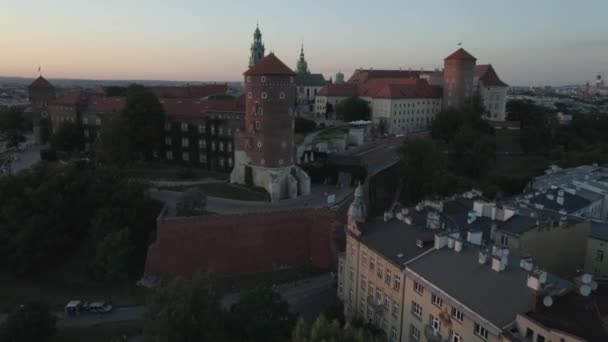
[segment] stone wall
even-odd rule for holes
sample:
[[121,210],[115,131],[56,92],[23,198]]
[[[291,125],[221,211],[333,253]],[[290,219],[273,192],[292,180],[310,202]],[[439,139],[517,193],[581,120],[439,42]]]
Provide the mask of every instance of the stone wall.
[[157,222],[157,240],[149,247],[145,269],[146,275],[189,275],[197,271],[207,271],[225,275],[236,275],[277,270],[283,268],[310,264],[316,267],[329,269],[335,266],[337,253],[344,247],[344,230],[347,208],[351,201],[350,196],[335,208],[309,208],[279,212],[182,218],[164,218],[162,212]]

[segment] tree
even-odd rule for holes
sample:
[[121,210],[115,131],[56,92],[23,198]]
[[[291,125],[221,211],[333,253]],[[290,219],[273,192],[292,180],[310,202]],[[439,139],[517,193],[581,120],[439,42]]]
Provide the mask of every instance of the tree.
[[243,294],[238,302],[231,307],[231,321],[242,341],[274,341],[278,342],[288,340],[296,322],[295,315],[291,313],[288,303],[277,293],[268,287],[264,286],[260,286]]
[[471,178],[476,178],[484,174],[495,161],[495,156],[496,146],[493,140],[487,135],[475,130],[470,124],[465,124],[454,138],[450,150],[451,163],[455,169],[459,170],[463,174]]
[[179,199],[176,206],[177,216],[192,216],[201,215],[205,213],[206,201],[206,195],[198,188],[191,188],[183,192]]
[[[147,310],[144,316],[143,332],[145,341],[166,342],[213,341],[222,333],[222,324],[223,314],[221,310],[219,298],[208,275],[196,274],[191,279],[175,278],[169,284],[156,289],[148,299],[147,304]],[[251,320],[255,317],[247,317]]]
[[96,252],[91,263],[92,268],[96,278],[111,281],[120,281],[128,278],[128,274],[130,262],[134,249],[131,242],[131,235],[129,227],[116,231],[107,233],[103,239],[97,243]]
[[7,342],[40,342],[51,341],[56,329],[56,318],[51,313],[47,305],[40,302],[31,302],[14,309],[8,316],[5,321],[0,327],[0,341]]
[[355,95],[348,98],[336,104],[335,109],[336,114],[346,122],[350,122],[360,120],[369,120],[371,116],[371,110],[368,102],[362,99]]
[[294,132],[297,133],[308,133],[313,131],[316,129],[316,125],[315,121],[303,118],[297,117],[296,119],[295,117],[294,128]]
[[385,340],[384,334],[376,334],[370,330],[364,327],[347,324],[343,327],[338,320],[329,320],[322,313],[309,329],[305,322],[301,318],[297,323],[292,333],[292,342],[330,342],[379,342]]
[[129,137],[129,132],[126,120],[120,117],[116,117],[106,121],[101,127],[99,134],[94,144],[94,152],[95,160],[100,163],[119,166],[123,166],[130,162],[132,158],[132,154],[131,141]]
[[4,141],[8,147],[18,146],[19,143],[26,141],[25,134],[27,127],[27,123],[22,110],[16,107],[12,107],[4,108],[0,107],[0,141]]
[[68,152],[68,153],[83,149],[84,138],[82,128],[79,124],[68,121],[64,121],[58,126],[57,130],[53,135],[51,139],[51,144],[53,148],[59,151]]
[[134,152],[145,158],[150,158],[154,151],[158,151],[162,146],[164,134],[164,126],[165,116],[163,107],[154,93],[150,91],[141,85],[133,84],[127,88],[126,92],[127,96],[125,108],[123,112],[123,116],[127,124],[128,137],[132,140],[130,144]]
[[445,166],[444,155],[432,140],[420,138],[409,138],[405,140],[401,150],[401,166],[403,171],[404,183],[404,191],[403,195],[410,201],[418,201],[424,194],[423,190],[428,183],[434,182]]

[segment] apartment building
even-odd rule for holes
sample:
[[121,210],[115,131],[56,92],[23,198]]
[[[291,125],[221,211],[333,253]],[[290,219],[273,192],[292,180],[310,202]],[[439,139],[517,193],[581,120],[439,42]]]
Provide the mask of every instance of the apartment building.
[[584,268],[586,273],[587,272],[591,274],[597,279],[602,280],[608,280],[608,224],[594,222],[592,223],[586,246],[586,252]]

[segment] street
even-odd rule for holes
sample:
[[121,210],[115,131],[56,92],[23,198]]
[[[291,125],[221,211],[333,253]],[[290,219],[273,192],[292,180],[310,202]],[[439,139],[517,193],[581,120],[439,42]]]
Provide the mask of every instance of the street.
[[[336,293],[335,286],[335,281],[329,273],[298,281],[277,286],[276,290],[289,304],[293,311],[301,315],[304,319],[310,323],[329,305],[334,302]],[[103,314],[88,314],[86,313],[76,317],[67,317],[62,313],[56,313],[58,320],[57,325],[60,327],[85,327],[104,324],[131,321],[136,320],[141,318],[145,312],[145,306],[137,306],[133,307],[116,308],[111,313]],[[229,309],[231,305],[237,302],[239,297],[238,293],[227,295],[223,297],[221,305],[225,310]]]

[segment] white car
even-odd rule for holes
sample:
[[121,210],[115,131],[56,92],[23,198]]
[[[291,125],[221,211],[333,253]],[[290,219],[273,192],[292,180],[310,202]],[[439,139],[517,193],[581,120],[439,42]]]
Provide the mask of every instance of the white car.
[[111,312],[113,308],[111,304],[110,303],[102,302],[94,302],[88,304],[87,309],[90,313],[106,313]]

